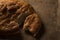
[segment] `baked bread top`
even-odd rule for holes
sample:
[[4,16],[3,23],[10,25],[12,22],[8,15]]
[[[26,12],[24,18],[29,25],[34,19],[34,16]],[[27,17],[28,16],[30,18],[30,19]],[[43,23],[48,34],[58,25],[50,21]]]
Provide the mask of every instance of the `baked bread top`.
[[[1,33],[5,33],[6,32],[7,33],[7,32],[12,32],[18,30],[22,22],[21,22],[26,16],[24,16],[25,14],[28,15],[31,14],[33,11],[32,7],[27,3],[22,0],[0,0],[0,31],[1,31]],[[24,15],[23,14],[24,14]],[[23,15],[23,16],[22,15]],[[21,17],[22,16],[22,17]]]
[[[33,34],[34,34],[35,37],[36,35],[39,31],[41,25],[40,24],[40,20],[39,16],[34,10],[31,6],[31,5],[26,2],[25,2],[22,0],[0,0],[0,34],[3,34],[1,35],[5,34],[5,35],[14,33],[18,30],[20,29],[20,25],[23,24],[25,24],[23,26],[23,30],[29,29],[28,30]],[[27,21],[27,19],[28,19],[28,20]]]

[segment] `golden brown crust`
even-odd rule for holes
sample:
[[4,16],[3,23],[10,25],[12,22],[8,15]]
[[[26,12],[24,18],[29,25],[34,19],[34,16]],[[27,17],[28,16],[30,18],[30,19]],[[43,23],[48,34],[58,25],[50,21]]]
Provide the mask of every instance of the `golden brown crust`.
[[[23,23],[21,22],[24,18],[25,22],[24,22],[24,26],[23,27],[24,30],[28,28],[31,33],[34,34],[35,37],[36,35],[39,32],[39,29],[40,29],[41,25],[40,25],[40,19],[37,13],[37,15],[33,8],[30,6],[31,5],[23,1],[23,0],[2,0],[0,1],[0,31],[1,33],[0,33],[0,36],[2,34],[2,35],[10,35],[10,34],[13,34],[18,31],[20,27],[20,23]],[[23,17],[21,17],[22,15]],[[25,14],[26,14],[26,17]],[[25,19],[25,18],[27,18]],[[20,20],[20,19],[22,19]],[[20,22],[20,23],[19,22]]]
[[41,27],[41,22],[39,21],[41,21],[38,15],[39,14],[34,13],[26,17],[24,24],[23,29],[24,30],[28,29],[33,35],[34,36],[36,36],[39,31]]
[[[19,27],[20,23],[19,25],[19,19],[21,15],[19,14],[23,13],[24,10],[25,12],[25,5],[27,7],[28,4],[27,4],[22,1],[16,0],[18,1],[14,0],[1,0],[0,3],[0,35],[6,35],[10,34],[8,35],[13,34],[17,31],[19,31]],[[12,32],[12,33],[11,34],[11,32]]]

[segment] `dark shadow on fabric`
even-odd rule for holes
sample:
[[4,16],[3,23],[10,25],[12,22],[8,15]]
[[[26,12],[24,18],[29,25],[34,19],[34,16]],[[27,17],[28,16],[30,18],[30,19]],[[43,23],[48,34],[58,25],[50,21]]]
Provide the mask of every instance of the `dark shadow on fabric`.
[[5,40],[23,40],[21,34],[17,34],[17,35],[6,36],[2,36],[1,34],[0,39]]
[[42,26],[38,34],[35,38],[37,39],[35,40],[40,40],[41,38],[41,36],[42,38],[45,33],[45,27],[43,23],[41,24]]

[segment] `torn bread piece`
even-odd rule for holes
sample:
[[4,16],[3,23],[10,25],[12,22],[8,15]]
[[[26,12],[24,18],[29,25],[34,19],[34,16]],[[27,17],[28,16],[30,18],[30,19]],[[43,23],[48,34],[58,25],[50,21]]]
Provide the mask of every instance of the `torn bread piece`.
[[32,14],[26,17],[23,28],[23,30],[28,31],[34,35],[32,36],[36,36],[38,33],[41,27],[41,21],[39,15],[35,13]]

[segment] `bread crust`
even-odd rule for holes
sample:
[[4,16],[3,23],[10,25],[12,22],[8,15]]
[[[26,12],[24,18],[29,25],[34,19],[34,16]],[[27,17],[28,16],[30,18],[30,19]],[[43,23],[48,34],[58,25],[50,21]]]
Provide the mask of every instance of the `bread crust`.
[[[19,31],[20,30],[20,25],[23,23],[25,25],[23,25],[23,30],[25,30],[28,29],[33,34],[33,36],[36,36],[40,29],[41,25],[40,24],[41,24],[40,18],[39,15],[34,11],[34,9],[31,7],[31,5],[23,1],[23,0],[2,0],[0,1],[0,35],[12,35],[12,34],[15,34],[15,32]],[[22,14],[24,14],[23,17]],[[25,22],[22,22],[22,20]],[[24,18],[26,18],[25,20]],[[26,14],[26,16],[25,15]],[[23,18],[23,19],[22,18]],[[23,19],[24,19],[24,20]]]
[[41,25],[41,21],[39,15],[35,13],[32,14],[26,17],[24,24],[23,29],[24,30],[28,29],[33,35],[35,37],[38,33],[40,31]]

